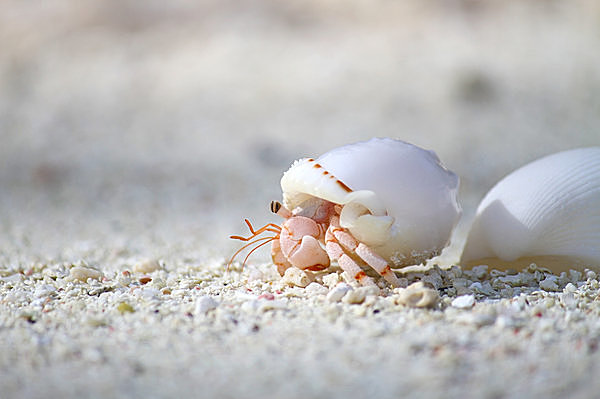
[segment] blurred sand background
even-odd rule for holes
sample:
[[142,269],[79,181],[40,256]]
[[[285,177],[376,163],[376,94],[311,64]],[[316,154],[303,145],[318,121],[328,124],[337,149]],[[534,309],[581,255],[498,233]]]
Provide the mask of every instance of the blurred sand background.
[[[559,150],[600,144],[600,4],[595,1],[480,1],[476,0],[388,1],[159,1],[17,0],[2,2],[0,14],[0,266],[11,267],[38,262],[75,262],[81,259],[106,269],[120,269],[127,258],[156,257],[167,263],[224,261],[236,247],[226,236],[244,231],[244,216],[260,224],[278,219],[268,213],[269,200],[280,198],[279,178],[295,158],[318,155],[336,146],[377,136],[395,137],[436,151],[444,163],[461,177],[461,196],[467,220],[481,197],[499,178],[533,159]],[[268,250],[256,254],[255,262],[268,260]]]
[[445,164],[461,176],[465,214],[472,214],[479,198],[502,176],[530,160],[560,150],[600,143],[600,8],[595,1],[434,1],[382,2],[358,1],[247,2],[53,1],[5,2],[0,13],[0,202],[4,241],[25,234],[30,245],[23,258],[67,256],[64,245],[98,240],[118,246],[120,240],[131,240],[140,251],[149,235],[165,239],[165,246],[154,250],[164,257],[173,240],[216,250],[215,257],[235,247],[225,236],[243,228],[242,217],[250,217],[258,223],[274,219],[266,210],[269,200],[280,198],[279,177],[295,158],[318,154],[339,145],[376,136],[396,137],[436,151]]

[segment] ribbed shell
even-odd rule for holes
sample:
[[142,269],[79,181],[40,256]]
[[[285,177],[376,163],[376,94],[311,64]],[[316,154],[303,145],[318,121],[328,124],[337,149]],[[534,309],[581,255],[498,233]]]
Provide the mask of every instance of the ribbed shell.
[[553,257],[585,261],[591,265],[600,263],[600,146],[565,151],[542,158],[524,166],[505,177],[490,190],[480,204],[462,256],[462,262],[468,263],[485,258],[496,258],[506,261],[514,261],[520,258]]
[[[333,149],[316,159],[305,158],[295,162],[282,178],[281,183],[285,205],[290,209],[296,208],[309,198],[316,197],[340,204],[361,203],[377,217],[373,223],[364,218],[360,224],[342,214],[342,226],[348,228],[350,232],[396,266],[418,264],[438,254],[447,244],[461,212],[457,201],[458,177],[443,167],[435,153],[399,140],[384,138],[376,138],[370,140]],[[379,229],[386,227],[384,239]]]

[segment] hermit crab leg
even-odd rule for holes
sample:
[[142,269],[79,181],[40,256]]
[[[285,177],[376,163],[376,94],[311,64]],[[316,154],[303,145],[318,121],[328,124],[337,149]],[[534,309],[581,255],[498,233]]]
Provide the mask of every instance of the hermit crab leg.
[[[242,251],[248,247],[257,243],[261,243],[249,251],[242,264],[242,268],[243,267],[251,254],[259,248],[268,243],[272,241],[278,240],[281,231],[281,227],[277,225],[271,223],[267,224],[259,229],[255,231],[251,223],[248,219],[245,219],[245,223],[246,223],[251,233],[251,236],[247,237],[233,235],[229,238],[244,241],[250,241],[235,252],[231,258],[227,265],[227,270],[228,270],[236,256]],[[256,237],[266,231],[271,232],[276,234],[275,236],[271,236],[259,238]]]
[[357,255],[394,287],[398,287],[401,283],[389,266],[388,262],[363,243],[359,242],[349,233],[341,227],[339,225],[339,217],[332,217],[331,219],[330,226],[327,232],[340,244],[349,251],[356,253]]
[[326,240],[326,251],[328,255],[332,260],[336,260],[341,268],[350,276],[354,278],[363,285],[368,286],[374,286],[375,284],[372,278],[368,276],[354,260],[345,253],[342,247],[334,236],[329,228],[326,233],[325,242]]
[[[278,238],[277,236],[271,236],[259,238],[250,242],[246,244],[236,251],[230,259],[227,265],[227,271],[233,262],[233,261],[238,254],[248,247],[262,241],[264,241],[251,250],[249,252],[243,261],[242,266],[244,265],[251,254],[256,250],[262,246]],[[242,237],[241,237],[242,240],[248,241]]]
[[245,222],[249,228],[249,229],[252,234],[251,236],[246,238],[239,236],[233,235],[228,238],[235,239],[243,241],[248,241],[254,238],[262,233],[262,232],[267,231],[275,233],[280,233],[281,227],[275,224],[271,223],[267,224],[255,232],[251,223],[248,219],[244,219]]

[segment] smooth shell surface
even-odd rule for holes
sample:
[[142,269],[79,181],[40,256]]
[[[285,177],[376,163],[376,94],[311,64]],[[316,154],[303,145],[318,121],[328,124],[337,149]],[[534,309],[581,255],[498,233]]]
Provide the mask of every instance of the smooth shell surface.
[[348,145],[334,149],[315,159],[307,158],[296,161],[284,175],[281,181],[285,206],[289,209],[301,208],[312,199],[317,198],[344,205],[340,218],[341,226],[346,228],[359,240],[370,246],[380,255],[397,267],[421,263],[438,254],[448,243],[461,212],[457,199],[458,177],[442,166],[436,154],[400,140],[382,138]]
[[484,198],[479,206],[460,261],[467,266],[487,264],[500,268],[519,268],[533,263],[550,268],[556,272],[587,266],[597,268],[600,264],[600,147],[590,147],[562,152],[541,158],[511,173],[493,187]]

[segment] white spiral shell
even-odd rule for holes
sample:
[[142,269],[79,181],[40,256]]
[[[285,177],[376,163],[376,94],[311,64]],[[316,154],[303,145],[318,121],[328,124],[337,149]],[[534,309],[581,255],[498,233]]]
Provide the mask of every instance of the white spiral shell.
[[461,261],[466,266],[485,264],[500,268],[522,268],[533,262],[557,272],[564,271],[571,268],[600,267],[600,146],[566,151],[544,157],[524,166],[505,177],[490,190],[479,205],[474,222],[467,238]]
[[296,161],[281,179],[284,204],[290,210],[301,208],[316,198],[343,205],[340,220],[341,226],[349,230],[358,240],[363,242],[396,267],[418,264],[439,254],[448,243],[452,232],[462,212],[457,201],[458,177],[442,166],[436,154],[403,141],[385,138],[376,138],[368,141],[343,146],[332,150],[315,159],[306,158]]

